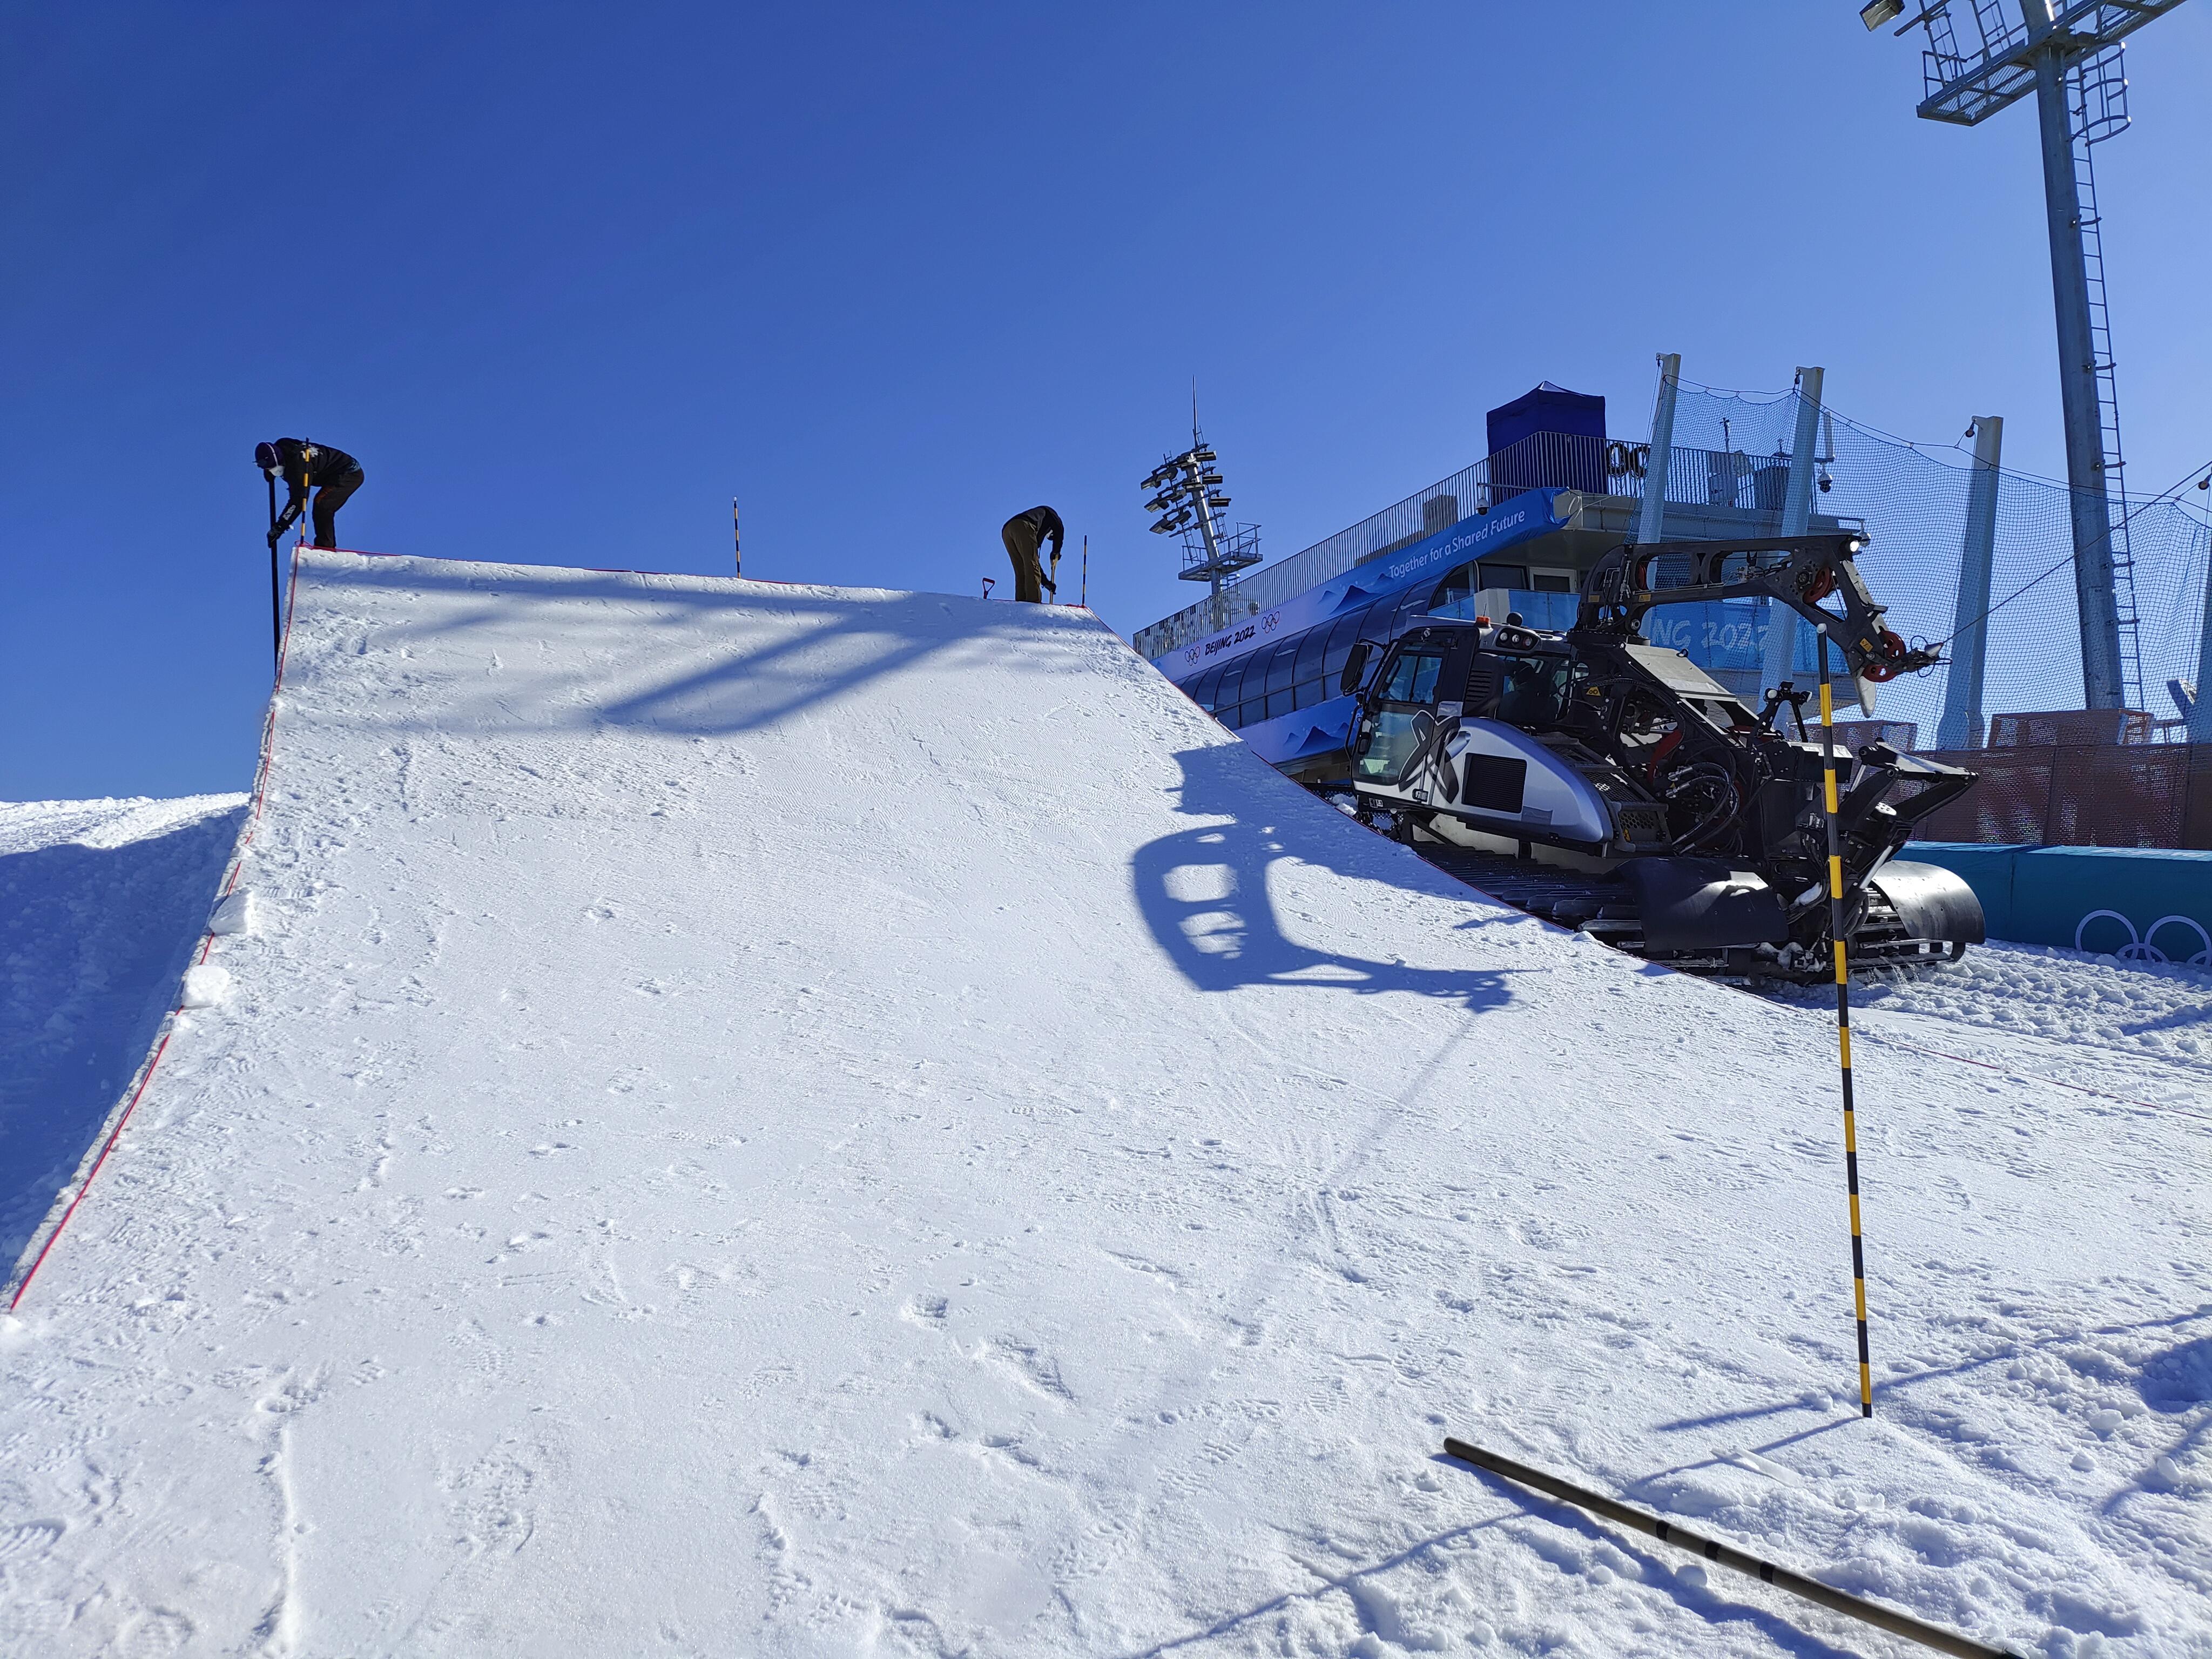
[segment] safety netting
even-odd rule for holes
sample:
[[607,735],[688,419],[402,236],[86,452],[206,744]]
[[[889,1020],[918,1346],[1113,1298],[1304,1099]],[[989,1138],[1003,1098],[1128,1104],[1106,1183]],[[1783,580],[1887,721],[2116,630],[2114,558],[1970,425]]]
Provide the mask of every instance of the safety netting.
[[[1966,432],[1949,444],[1912,443],[1823,409],[1819,427],[1814,511],[1865,528],[1869,543],[1858,562],[1876,599],[1889,608],[1889,624],[1910,642],[1947,642],[1957,630],[1959,586],[1966,535],[1972,456]],[[2065,483],[1998,468],[1982,715],[2081,708],[2082,679],[2069,488]],[[2179,737],[2183,696],[2197,678],[2212,538],[2212,514],[2197,503],[2212,499],[2185,486],[2179,496],[2114,498],[2115,544],[2133,568],[2121,576],[2121,616],[2135,615],[2138,670],[2130,676],[2129,706],[2148,715],[2150,732]],[[1698,449],[1738,463],[1720,471],[1750,480],[1787,465],[1799,412],[1796,393],[1731,391],[1681,382],[1673,428],[1676,456]],[[1885,685],[1879,711],[1884,719],[1915,722],[1922,747],[1935,744],[1951,665]]]

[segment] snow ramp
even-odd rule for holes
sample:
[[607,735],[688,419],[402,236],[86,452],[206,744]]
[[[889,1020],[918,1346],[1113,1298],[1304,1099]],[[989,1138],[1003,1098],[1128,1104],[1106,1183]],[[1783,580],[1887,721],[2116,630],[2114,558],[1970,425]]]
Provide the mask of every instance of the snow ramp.
[[303,556],[258,808],[240,876],[257,919],[211,946],[228,996],[181,1016],[135,1115],[0,1339],[0,1650],[477,1655],[1510,1652],[1824,1654],[1893,1644],[1440,1461],[1447,1430],[1665,1510],[1941,1622],[2057,1652],[2194,1653],[2202,1516],[2204,1258],[2171,1242],[2205,1200],[2163,1119],[1892,1053],[1861,1060],[1881,1416],[1857,1418],[1832,1037],[1820,1017],[1649,969],[1490,903],[1280,779],[1085,613],[926,595],[315,553]]

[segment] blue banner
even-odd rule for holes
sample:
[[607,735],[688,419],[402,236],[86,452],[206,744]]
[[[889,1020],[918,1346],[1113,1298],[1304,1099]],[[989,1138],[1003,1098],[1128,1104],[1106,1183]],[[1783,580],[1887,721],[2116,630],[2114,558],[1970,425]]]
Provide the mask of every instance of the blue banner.
[[1296,631],[1425,580],[1435,580],[1457,565],[1561,527],[1566,520],[1555,511],[1556,490],[1540,489],[1518,495],[1485,514],[1471,517],[1388,555],[1372,556],[1316,587],[1158,659],[1158,667],[1180,682],[1201,666],[1230,659],[1290,631]]

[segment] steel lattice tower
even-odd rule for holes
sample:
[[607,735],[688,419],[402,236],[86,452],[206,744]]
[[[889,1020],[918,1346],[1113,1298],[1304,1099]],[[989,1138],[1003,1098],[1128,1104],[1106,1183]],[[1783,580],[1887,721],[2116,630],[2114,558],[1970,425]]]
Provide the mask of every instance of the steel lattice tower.
[[[1936,0],[1899,28],[1925,27],[1923,118],[1972,127],[2033,92],[2038,106],[2051,261],[2086,706],[2092,708],[2142,707],[2142,690],[2132,567],[2125,519],[2124,465],[2092,154],[2093,147],[2129,125],[2121,44],[2127,35],[2180,4],[2182,0],[2017,0],[2018,22],[2005,0]],[[1901,0],[1875,0],[1860,12],[1870,29],[1900,15]]]

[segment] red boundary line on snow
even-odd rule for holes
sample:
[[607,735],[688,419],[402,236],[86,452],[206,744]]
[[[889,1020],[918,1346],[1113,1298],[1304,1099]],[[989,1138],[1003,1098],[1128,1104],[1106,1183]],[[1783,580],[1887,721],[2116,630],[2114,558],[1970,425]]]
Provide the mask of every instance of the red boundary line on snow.
[[[68,1225],[146,1091],[173,1033],[173,1022],[182,1011],[180,1003],[165,1014],[158,1042],[143,1066],[125,1107],[81,1185],[17,1286],[9,1305],[11,1312],[19,1305],[40,1267]],[[217,899],[234,892],[261,816],[273,759],[276,700],[283,682],[300,565],[295,545],[288,585],[285,623],[280,643],[277,668],[264,726],[252,808]],[[614,574],[750,582],[762,586],[820,586],[825,584],[630,568],[547,566],[551,569],[586,570],[592,574]],[[210,929],[204,936],[193,965],[205,963],[216,937]],[[396,558],[423,556],[343,550],[355,556]],[[1079,611],[1095,617],[1087,606],[1055,604],[1044,608]]]
[[[19,1307],[40,1267],[71,1220],[149,1085],[173,1032],[173,1022],[183,1008],[180,1001],[163,1017],[158,1041],[139,1070],[135,1086],[82,1182],[16,1287],[8,1306],[11,1314]],[[268,712],[265,718],[252,809],[235,848],[217,900],[234,892],[258,823],[273,760],[277,698],[283,683],[300,565],[295,546],[288,584],[285,619]],[[215,936],[211,927],[204,935],[193,965],[204,964],[210,953]]]
[[[182,1011],[181,1001],[163,1017],[157,1042],[139,1071],[125,1106],[81,1184],[15,1290],[8,1306],[11,1313],[20,1305],[35,1276],[72,1218],[146,1091],[173,1032],[173,1021]],[[277,698],[283,688],[300,568],[299,548],[295,545],[288,582],[284,626],[280,640],[276,672],[264,725],[251,810],[217,898],[228,897],[235,889],[262,812],[273,760]],[[736,575],[727,578],[695,573],[556,566],[548,569],[588,569],[591,574],[615,574],[750,582],[757,585],[814,587],[826,584],[785,581]],[[205,933],[193,965],[205,963],[216,938],[211,929]],[[423,557],[335,549],[362,557]],[[1055,605],[1043,608],[1079,611],[1096,617],[1087,606]]]
[[1869,1027],[1857,1034],[1873,1036],[1877,1043],[1904,1048],[1921,1054],[1988,1070],[2020,1079],[2042,1083],[2163,1114],[2177,1112],[2193,1117],[2200,1115],[2184,1107],[2160,1104],[2071,1083],[2021,1069],[1954,1054],[1905,1042]]

